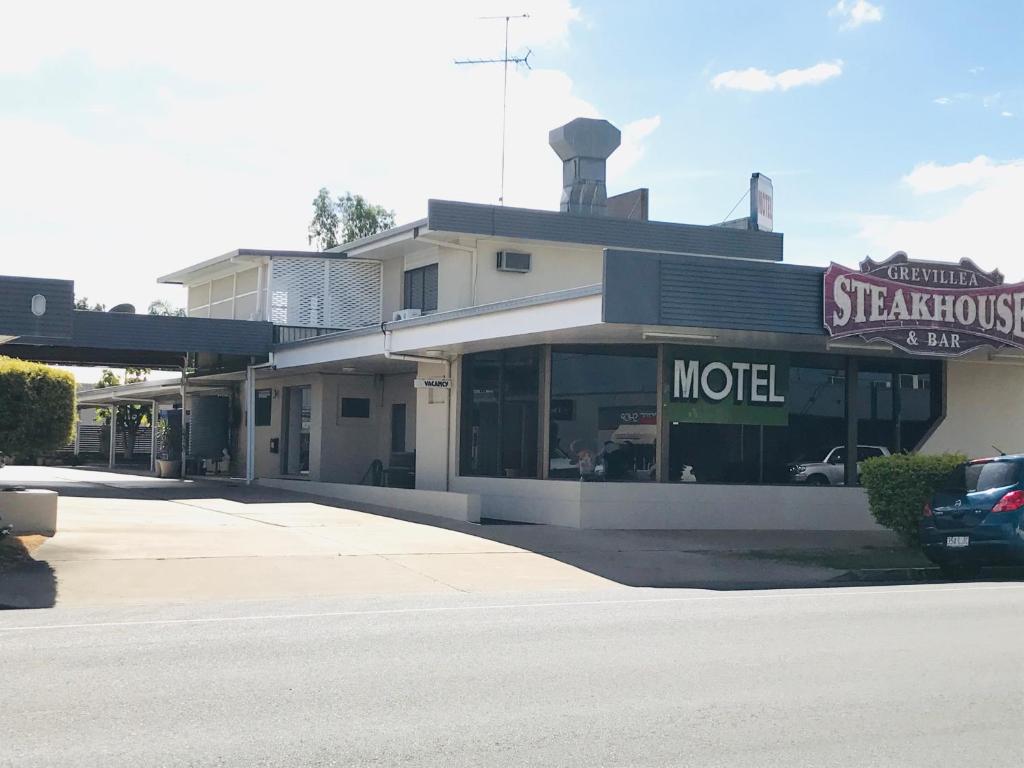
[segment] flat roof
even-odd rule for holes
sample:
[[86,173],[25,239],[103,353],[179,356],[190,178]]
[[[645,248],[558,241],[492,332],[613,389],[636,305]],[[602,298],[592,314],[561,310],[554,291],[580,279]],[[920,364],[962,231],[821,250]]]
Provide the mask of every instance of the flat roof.
[[186,277],[202,270],[243,259],[256,259],[264,257],[275,258],[273,257],[288,258],[296,257],[303,258],[319,258],[336,259],[345,258],[345,254],[332,251],[285,250],[239,248],[229,252],[194,264],[163,276],[157,278],[157,283],[166,284],[182,284]]

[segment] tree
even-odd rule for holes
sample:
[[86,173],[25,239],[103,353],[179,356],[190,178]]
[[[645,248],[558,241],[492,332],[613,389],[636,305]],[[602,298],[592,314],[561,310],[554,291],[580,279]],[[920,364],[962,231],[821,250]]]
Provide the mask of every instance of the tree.
[[370,203],[361,196],[346,192],[344,196],[338,197],[337,206],[341,221],[342,233],[344,242],[349,242],[376,234],[393,227],[395,223],[395,216],[394,211],[388,211],[382,206]]
[[307,238],[309,244],[316,244],[318,250],[324,251],[337,245],[339,222],[338,212],[327,188],[321,188],[313,202],[314,216],[309,226]]
[[393,227],[395,222],[395,214],[382,206],[370,203],[360,195],[352,195],[349,191],[332,202],[328,188],[321,188],[313,202],[314,216],[309,226],[307,238],[310,245],[315,244],[319,250],[325,250],[339,245],[339,227],[342,244],[375,234]]
[[89,304],[88,298],[84,296],[75,300],[74,305],[74,310],[97,311],[106,311],[105,305],[101,303],[96,303],[91,306]]
[[72,439],[76,414],[75,381],[72,373],[43,365],[0,356],[0,453],[9,455],[32,456],[49,452],[67,445]]
[[169,302],[163,299],[159,299],[151,302],[148,307],[148,314],[153,315],[180,317],[186,317],[186,311],[182,308],[176,308]]
[[[139,427],[152,424],[151,406],[147,404],[128,403],[114,406],[116,414],[116,429],[123,435],[126,461],[134,460],[134,448]],[[97,390],[122,384],[119,377],[109,369],[104,369],[96,386]],[[149,373],[149,369],[133,368],[126,368],[124,383],[127,384],[145,381]],[[102,408],[96,410],[96,419],[109,426],[111,422],[111,409]]]

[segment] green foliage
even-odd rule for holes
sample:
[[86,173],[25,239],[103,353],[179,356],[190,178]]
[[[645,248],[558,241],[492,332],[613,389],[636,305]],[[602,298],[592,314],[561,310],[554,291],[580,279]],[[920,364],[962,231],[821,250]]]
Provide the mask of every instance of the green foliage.
[[878,523],[896,532],[907,545],[916,545],[918,541],[918,526],[924,506],[934,492],[941,489],[956,468],[967,459],[961,454],[919,455],[901,454],[867,459],[861,464],[860,477],[861,484],[866,488],[871,512]]
[[382,206],[369,203],[361,196],[348,193],[338,198],[337,205],[341,220],[343,242],[349,242],[381,232],[395,226],[395,215],[393,211],[388,211]]
[[[370,203],[360,195],[352,195],[349,191],[332,202],[328,188],[321,188],[313,202],[314,216],[309,226],[307,238],[311,245],[315,244],[318,250],[326,250],[342,243],[349,242],[381,232],[395,226],[395,214],[382,206]],[[341,231],[339,241],[339,226]]]
[[[133,458],[136,436],[139,428],[149,424],[151,420],[151,406],[147,404],[127,403],[116,406],[117,418],[117,431],[124,435],[125,445],[125,452],[128,459]],[[121,384],[120,378],[110,369],[104,369],[99,380],[96,385],[96,390]],[[145,381],[150,371],[146,369],[136,368],[126,368],[124,383],[127,384]],[[96,413],[97,420],[109,425],[110,421],[110,408],[97,408]]]
[[148,307],[148,314],[153,315],[181,317],[186,317],[186,311],[182,308],[175,308],[168,300],[159,299],[151,302]]
[[338,212],[327,188],[321,188],[313,202],[314,216],[309,226],[307,238],[310,245],[315,244],[318,250],[323,251],[338,245],[338,230],[340,222]]
[[91,307],[87,297],[76,298],[73,307],[75,310],[98,311],[105,311],[106,309],[105,305],[101,303],[94,303]]
[[72,438],[76,414],[75,380],[72,373],[41,364],[0,357],[0,453],[15,456],[31,456],[53,451],[69,443]]

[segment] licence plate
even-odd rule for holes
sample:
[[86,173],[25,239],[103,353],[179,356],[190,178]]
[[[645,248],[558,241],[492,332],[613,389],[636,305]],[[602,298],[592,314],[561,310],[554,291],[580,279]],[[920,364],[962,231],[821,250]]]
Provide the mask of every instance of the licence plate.
[[969,545],[969,536],[946,536],[946,544],[947,548],[963,548]]

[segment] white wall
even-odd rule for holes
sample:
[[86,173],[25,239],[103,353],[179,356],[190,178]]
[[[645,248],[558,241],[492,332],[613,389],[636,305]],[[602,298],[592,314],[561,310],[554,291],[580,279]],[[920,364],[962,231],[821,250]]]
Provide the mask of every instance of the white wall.
[[457,492],[480,495],[482,517],[514,521],[598,529],[764,530],[840,530],[881,531],[869,513],[865,491],[859,488],[633,483],[592,483],[519,479],[459,477],[454,479],[452,489]]
[[[394,311],[402,308],[404,271],[438,263],[438,312],[446,311],[600,283],[602,278],[602,249],[597,247],[565,246],[490,238],[466,239],[461,245],[477,247],[475,270],[475,302],[473,296],[474,270],[473,256],[468,250],[431,245],[384,262],[383,314],[385,320],[390,320]],[[496,253],[501,250],[527,252],[532,255],[532,270],[527,273],[499,272],[496,267]]]
[[[269,426],[256,426],[255,431],[255,473],[257,477],[275,477],[281,475],[281,463],[285,448],[282,428],[284,417],[283,409],[285,401],[284,389],[288,387],[309,385],[311,389],[310,466],[309,479],[320,480],[321,444],[321,420],[322,380],[318,374],[304,374],[294,376],[271,378],[257,378],[256,389],[271,389],[273,393],[271,404],[271,422]],[[243,403],[243,414],[237,440],[238,452],[243,458],[243,467],[246,442],[246,424],[244,387],[240,386],[238,390]],[[273,437],[279,439],[279,453],[270,453],[270,442]]]
[[1010,363],[961,361],[947,362],[946,389],[946,417],[922,447],[922,453],[961,452],[972,458],[993,455],[995,445],[1007,453],[1024,453],[1024,366]]
[[[598,247],[567,247],[536,243],[481,238],[479,242],[476,296],[477,305],[536,295],[553,291],[601,283],[603,266],[602,249]],[[524,252],[532,254],[531,271],[526,273],[499,272],[496,267],[496,253],[501,250]]]
[[265,486],[368,505],[373,505],[475,523],[480,521],[480,498],[474,495],[409,489],[278,479],[260,479],[259,484]]
[[[458,365],[452,365],[452,389],[448,391],[433,389],[417,389],[415,414],[417,443],[416,472],[416,489],[437,490],[447,490],[446,471],[453,474],[457,466],[455,459],[456,443],[454,438],[456,418],[456,400],[454,396],[458,386]],[[420,363],[417,375],[422,378],[443,377],[445,373],[445,365]],[[449,414],[449,398],[453,399]],[[447,438],[452,433],[452,441]],[[446,451],[449,458],[446,464]]]
[[[319,422],[322,438],[322,453],[319,479],[325,482],[355,484],[361,481],[373,460],[379,459],[387,468],[390,454],[391,405],[395,403],[407,403],[406,446],[411,451],[415,446],[417,404],[413,384],[414,375],[397,376],[341,375],[323,375],[323,401]],[[369,418],[342,417],[341,412],[341,400],[346,397],[370,399]]]

